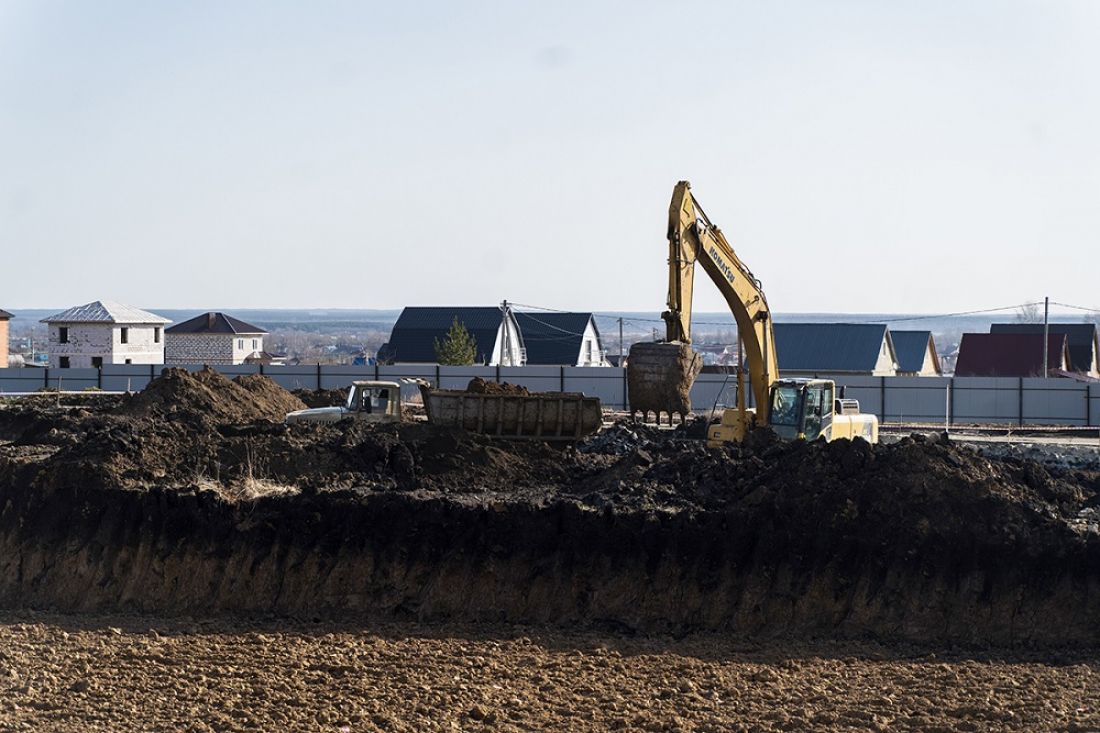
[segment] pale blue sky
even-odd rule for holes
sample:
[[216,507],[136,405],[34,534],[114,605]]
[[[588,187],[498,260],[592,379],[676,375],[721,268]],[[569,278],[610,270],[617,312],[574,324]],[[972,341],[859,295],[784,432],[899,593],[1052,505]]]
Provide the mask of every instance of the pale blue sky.
[[[688,177],[703,205],[764,284],[772,307],[781,311],[934,312],[1014,304],[1048,295],[1064,302],[1100,307],[1100,2],[612,2],[59,2],[0,0],[0,308],[62,306],[101,298],[159,307],[399,307],[406,304],[491,303],[503,299],[573,310],[661,309],[665,296],[666,210],[674,182]],[[721,310],[714,288],[699,283],[696,309]]]

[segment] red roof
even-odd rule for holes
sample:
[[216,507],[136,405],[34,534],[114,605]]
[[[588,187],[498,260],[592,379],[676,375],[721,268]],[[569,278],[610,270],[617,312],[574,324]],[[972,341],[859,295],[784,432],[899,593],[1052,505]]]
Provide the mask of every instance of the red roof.
[[[1042,377],[1043,346],[1043,334],[1023,333],[965,333],[962,337],[954,376],[965,377]],[[1069,362],[1066,334],[1052,334],[1048,337],[1048,368],[1052,370],[1065,370]]]

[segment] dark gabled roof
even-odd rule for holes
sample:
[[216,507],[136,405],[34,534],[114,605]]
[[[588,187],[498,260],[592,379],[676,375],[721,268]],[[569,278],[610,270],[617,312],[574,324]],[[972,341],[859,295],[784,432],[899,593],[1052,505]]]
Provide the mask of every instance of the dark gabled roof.
[[[1042,376],[1042,349],[1043,337],[1041,333],[963,333],[955,369],[955,377],[1033,377]],[[1051,334],[1047,344],[1049,369],[1060,369],[1068,358],[1067,337],[1063,334]]]
[[14,317],[13,314],[4,310],[0,309],[0,320],[8,320]]
[[575,365],[579,360],[585,330],[593,318],[591,313],[577,312],[564,313],[560,312],[547,313],[514,312],[520,328],[527,358],[526,363],[530,365]]
[[263,329],[220,312],[208,312],[182,322],[166,329],[166,333],[175,335],[190,334],[266,334],[267,332]]
[[[1067,336],[1070,359],[1070,369],[1083,372],[1091,371],[1094,361],[1094,356],[1097,340],[1097,325],[1090,323],[1074,324],[1052,323],[1048,325],[1050,334],[1061,334]],[[1044,325],[1031,323],[1014,324],[991,324],[989,333],[1036,334],[1043,334]]]
[[862,372],[871,373],[875,369],[884,340],[890,338],[885,324],[807,323],[775,323],[774,327],[780,375],[785,371],[810,372]]
[[491,359],[498,333],[504,314],[498,306],[482,307],[405,307],[393,328],[389,341],[379,349],[378,358],[381,362],[436,363],[435,341],[444,339],[456,318],[475,339],[477,346],[477,362],[484,363]]
[[[901,331],[891,330],[890,335],[893,344],[898,365],[898,370],[902,372],[919,372],[923,369],[925,357],[931,347],[935,355],[934,344],[931,331]],[[934,357],[937,370],[938,371],[938,359]]]

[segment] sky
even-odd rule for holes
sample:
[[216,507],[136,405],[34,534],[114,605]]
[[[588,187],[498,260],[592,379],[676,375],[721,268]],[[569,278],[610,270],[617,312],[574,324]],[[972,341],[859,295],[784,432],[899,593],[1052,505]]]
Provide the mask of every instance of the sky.
[[[674,184],[683,178],[759,280],[776,312],[937,313],[1004,306],[1043,298],[1100,308],[1100,82],[1100,2],[1063,0],[615,2],[186,2],[0,0],[0,273],[0,308],[60,307],[101,299],[162,308],[365,308],[510,302],[573,310],[661,310],[667,291],[667,207]],[[695,310],[721,311],[724,303],[699,271]]]

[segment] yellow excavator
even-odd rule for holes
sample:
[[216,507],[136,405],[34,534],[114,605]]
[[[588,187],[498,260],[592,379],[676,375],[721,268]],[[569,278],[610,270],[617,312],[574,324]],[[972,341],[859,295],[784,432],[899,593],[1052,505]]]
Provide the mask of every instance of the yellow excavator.
[[683,419],[691,410],[689,391],[702,366],[698,355],[691,350],[691,321],[695,263],[699,263],[723,295],[736,321],[743,358],[747,365],[754,406],[748,406],[742,365],[737,366],[736,407],[724,410],[720,422],[707,428],[707,446],[714,447],[741,441],[756,426],[768,426],[783,439],[830,440],[861,437],[871,442],[878,442],[878,418],[860,413],[857,400],[841,398],[832,379],[780,379],[771,311],[759,281],[735,253],[723,234],[709,219],[691,192],[688,181],[681,181],[675,186],[669,211],[669,272],[668,309],[661,315],[666,324],[665,342],[635,344],[630,350],[627,371],[631,414],[641,413],[644,420],[652,411],[660,423],[662,413],[667,413],[670,423],[675,412]]

